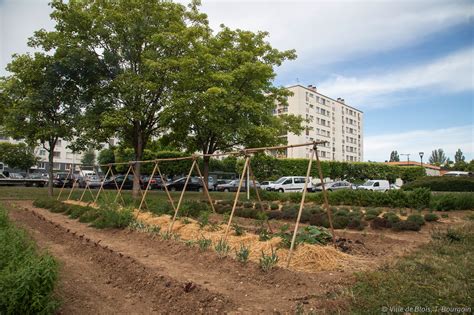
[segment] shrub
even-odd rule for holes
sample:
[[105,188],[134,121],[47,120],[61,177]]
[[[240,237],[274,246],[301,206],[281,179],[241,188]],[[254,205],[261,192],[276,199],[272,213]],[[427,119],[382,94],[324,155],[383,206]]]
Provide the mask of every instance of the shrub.
[[209,224],[209,212],[205,211],[203,212],[201,212],[198,218],[198,223],[200,227],[201,228],[202,228]]
[[431,201],[430,208],[436,210],[440,211],[459,210],[465,210],[474,209],[474,194],[470,193],[445,193],[439,194],[433,196]]
[[433,191],[446,191],[469,192],[474,192],[474,178],[468,177],[448,177],[430,176],[426,176],[428,177],[423,177],[416,180],[403,186],[403,190],[412,190],[418,188],[427,188]]
[[103,209],[101,209],[99,217],[94,221],[92,222],[91,226],[101,229],[104,228],[124,228],[128,226],[134,219],[131,209],[127,208],[123,208],[115,209],[111,207],[106,207]]
[[350,220],[350,218],[346,216],[334,216],[333,219],[333,225],[334,229],[342,229],[346,228]]
[[424,215],[424,220],[427,222],[434,222],[439,220],[439,216],[434,213],[428,213]]
[[210,246],[211,246],[212,242],[211,240],[204,237],[201,237],[197,242],[200,250],[203,251],[207,250]]
[[282,218],[285,219],[295,219],[297,216],[299,208],[299,206],[290,204],[291,205],[285,205],[283,206],[281,211],[282,213]]
[[282,212],[277,210],[278,211],[270,211],[266,214],[268,214],[268,218],[271,219],[282,219],[283,214]]
[[309,220],[309,224],[315,226],[321,226],[327,228],[329,227],[329,222],[327,213],[316,213],[311,216]]
[[348,223],[347,228],[352,229],[358,230],[362,230],[365,228],[366,224],[361,218],[362,217],[355,216],[353,217],[351,217]]
[[425,224],[425,221],[422,215],[418,214],[412,214],[407,217],[407,221],[416,223],[417,224],[421,226]]
[[228,255],[229,251],[230,251],[230,247],[227,241],[223,239],[220,239],[214,247],[219,257],[219,258],[223,258]]
[[418,223],[411,221],[406,220],[398,222],[394,224],[393,223],[392,229],[395,231],[418,231],[421,229],[421,225],[418,224]]
[[89,223],[92,222],[97,219],[100,215],[100,210],[92,208],[90,208],[90,209],[82,214],[79,218],[79,222],[85,223]]
[[241,236],[245,233],[243,228],[237,224],[233,224],[233,228],[236,236]]
[[393,225],[385,218],[377,217],[371,221],[370,226],[373,229],[378,229],[389,228]]
[[391,225],[395,224],[396,223],[401,221],[400,217],[396,214],[392,212],[386,212],[388,213],[384,213],[383,218],[387,220],[390,224]]
[[254,206],[253,202],[244,202],[243,205],[243,207],[248,208],[253,208]]
[[268,230],[263,228],[259,231],[259,241],[266,241],[271,239],[272,237]]
[[237,251],[236,249],[236,257],[238,261],[242,263],[246,263],[247,262],[249,257],[250,251],[249,247],[247,247],[243,244],[241,244],[240,249]]
[[92,208],[88,207],[79,206],[75,205],[71,205],[69,208],[68,213],[70,218],[73,219],[77,219],[81,217],[81,216]]
[[431,191],[427,188],[416,188],[410,193],[409,198],[409,204],[411,208],[421,209],[429,207],[431,198]]
[[188,200],[184,202],[183,202],[180,209],[180,214],[181,216],[185,216],[193,218],[197,218],[204,212],[208,212],[210,207],[206,204],[195,200]]
[[270,209],[273,210],[278,210],[279,208],[279,204],[277,203],[271,203],[270,205]]
[[268,272],[272,270],[276,265],[277,264],[279,259],[276,252],[272,246],[270,255],[266,255],[262,249],[261,254],[261,256],[259,262],[260,267],[264,272]]
[[54,288],[58,275],[58,266],[53,257],[47,254],[39,254],[34,245],[28,238],[25,232],[12,225],[8,219],[6,211],[0,208],[0,313],[5,314],[54,314],[58,304],[53,295]]

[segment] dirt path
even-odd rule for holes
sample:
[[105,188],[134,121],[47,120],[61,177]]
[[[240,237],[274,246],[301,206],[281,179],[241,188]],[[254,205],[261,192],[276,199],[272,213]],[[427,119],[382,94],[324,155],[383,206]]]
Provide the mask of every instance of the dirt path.
[[345,302],[331,297],[354,280],[349,272],[324,272],[313,274],[298,273],[280,269],[264,275],[255,264],[242,265],[232,259],[220,259],[211,251],[203,252],[174,241],[166,241],[148,234],[124,230],[96,230],[60,214],[55,214],[43,209],[34,208],[30,201],[14,201],[8,208],[17,208],[9,214],[15,222],[29,230],[41,248],[47,248],[62,264],[58,292],[64,303],[60,312],[69,314],[82,313],[190,313],[201,312],[208,313],[225,312],[234,313],[279,312],[286,313],[295,311],[298,304],[304,306],[304,310],[334,310],[344,306]]

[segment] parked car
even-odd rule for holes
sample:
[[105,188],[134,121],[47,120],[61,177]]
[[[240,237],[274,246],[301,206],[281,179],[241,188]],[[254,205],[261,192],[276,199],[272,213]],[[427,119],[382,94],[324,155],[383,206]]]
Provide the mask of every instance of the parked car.
[[74,175],[72,175],[69,173],[55,173],[53,179],[53,186],[56,187],[61,188],[63,187],[68,188],[72,188],[74,183]]
[[[302,192],[304,188],[306,178],[302,176],[289,176],[285,177],[282,177],[267,187],[267,190],[271,191],[286,192]],[[312,188],[311,178],[307,186],[308,189]]]
[[[350,182],[344,181],[334,181],[336,182],[325,183],[324,186],[325,190],[330,191],[335,191],[345,189],[352,189],[352,185]],[[322,185],[319,185],[314,188],[314,191],[322,191]]]
[[[203,191],[203,185],[201,179],[197,177],[191,177],[186,187],[186,191]],[[169,191],[182,191],[184,187],[186,181],[186,177],[183,177],[176,180],[166,184]]]
[[274,182],[270,181],[263,181],[262,183],[261,181],[260,188],[263,190],[265,190]]
[[19,173],[9,173],[9,178],[14,179],[24,179],[25,177]]
[[358,190],[359,189],[374,191],[379,191],[384,192],[390,189],[390,185],[388,181],[389,180],[368,180],[362,185],[358,186]]
[[[238,188],[240,180],[233,180],[229,182],[229,183],[217,185],[216,189],[217,191],[226,192],[236,192]],[[254,188],[256,184],[257,189],[261,187],[259,183],[256,180],[255,185],[254,185],[253,181],[250,181],[250,187],[253,188]],[[241,190],[241,191],[245,191],[246,189],[246,182],[245,179],[242,185]]]
[[[150,178],[150,176],[144,176],[142,179],[142,189],[146,189],[148,186],[149,181],[150,183],[149,189],[152,190],[159,190],[163,189],[164,186],[162,180],[160,176],[153,176],[153,178]],[[168,181],[167,182],[165,177],[165,184],[169,182]]]
[[[126,178],[125,175],[117,175],[113,178],[111,178],[105,181],[103,185],[103,189],[117,189],[117,185],[120,190],[121,186],[123,190],[129,190],[133,189],[133,182],[134,176],[129,174]],[[140,181],[140,185],[143,186],[141,179]],[[114,180],[115,177],[115,182]]]
[[25,179],[25,186],[28,187],[44,187],[48,185],[48,178],[46,178],[40,173],[30,173],[32,174],[28,174]]
[[218,179],[214,184],[213,186],[215,191],[217,190],[217,186],[219,185],[226,184],[230,183],[232,180],[228,179]]
[[88,188],[99,188],[101,185],[102,181],[100,177],[96,175],[91,175],[93,176],[86,176],[81,180],[79,182],[79,187],[84,188],[88,186],[90,187]]
[[395,184],[390,184],[390,189],[393,190],[399,190],[401,187]]
[[472,175],[472,173],[461,171],[450,171],[444,174],[443,175],[443,176],[452,177],[466,177]]

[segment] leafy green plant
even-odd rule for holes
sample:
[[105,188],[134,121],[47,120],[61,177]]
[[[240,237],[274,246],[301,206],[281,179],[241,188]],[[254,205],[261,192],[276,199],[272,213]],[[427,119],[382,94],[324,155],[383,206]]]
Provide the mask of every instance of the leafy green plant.
[[234,223],[233,225],[233,229],[236,236],[241,236],[245,233],[243,228],[237,224]]
[[160,234],[163,240],[170,240],[172,237],[173,233],[168,231],[164,231],[166,232],[163,232]]
[[238,261],[245,264],[248,261],[250,253],[250,248],[246,246],[243,244],[241,244],[239,250],[237,251],[236,249],[236,257]]
[[279,208],[279,204],[277,203],[271,203],[270,205],[270,209],[273,210],[278,210]]
[[385,219],[392,225],[396,223],[401,221],[400,217],[395,213],[393,212],[386,212],[385,214],[384,212],[383,218]]
[[219,258],[223,258],[227,256],[230,250],[230,246],[226,240],[221,238],[214,247],[219,257]]
[[99,217],[94,221],[92,222],[91,226],[101,229],[104,228],[124,228],[128,226],[134,219],[132,211],[130,208],[122,208],[114,209],[114,205],[101,209]]
[[196,242],[193,240],[188,240],[184,241],[184,244],[189,247],[193,247],[194,246]]
[[261,256],[259,261],[259,265],[262,270],[262,271],[267,272],[271,271],[277,264],[279,260],[276,250],[274,250],[272,246],[271,248],[271,252],[268,256],[262,249],[261,254]]
[[421,226],[425,224],[425,221],[422,215],[418,214],[412,214],[407,217],[407,221],[416,223],[417,224]]
[[445,213],[444,213],[440,215],[442,216],[440,217],[445,218],[449,218],[449,214]]
[[262,228],[261,230],[260,228],[259,235],[259,241],[267,241],[271,239],[272,237],[268,230],[264,228]]
[[439,220],[439,216],[437,214],[433,213],[428,213],[424,215],[424,220],[427,222],[435,222]]
[[212,243],[211,239],[208,239],[203,236],[199,239],[198,239],[197,243],[200,250],[203,251],[207,250],[211,245]]
[[209,224],[209,212],[205,211],[204,211],[200,213],[198,219],[198,223],[200,227],[201,228],[202,228]]
[[392,225],[392,229],[395,231],[418,231],[421,229],[421,225],[413,221],[403,220]]

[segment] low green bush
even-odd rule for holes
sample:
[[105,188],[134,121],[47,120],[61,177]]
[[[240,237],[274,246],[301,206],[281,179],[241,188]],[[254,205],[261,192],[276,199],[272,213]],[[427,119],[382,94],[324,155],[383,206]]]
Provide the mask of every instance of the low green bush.
[[113,206],[103,208],[100,212],[100,216],[96,220],[92,222],[91,226],[101,229],[106,228],[124,228],[128,226],[134,219],[131,209],[125,208],[119,209]]
[[407,221],[416,223],[416,224],[420,225],[420,226],[425,224],[425,221],[422,215],[418,214],[412,214],[407,217]]
[[442,211],[459,210],[467,210],[474,209],[474,193],[443,193],[441,194],[437,194],[433,196],[431,201],[430,208],[434,210]]
[[421,229],[421,225],[413,221],[404,220],[396,223],[392,225],[392,229],[395,231],[418,231]]
[[439,220],[439,216],[437,214],[433,213],[428,213],[424,215],[424,220],[427,222],[435,222]]
[[85,223],[89,223],[95,221],[100,215],[100,210],[92,208],[90,208],[90,209],[82,214],[79,218],[79,222]]
[[367,225],[365,221],[363,221],[361,217],[357,216],[352,216],[354,217],[351,217],[348,223],[347,228],[356,230],[360,230],[360,231],[364,229],[366,225]]
[[17,228],[9,222],[6,210],[0,207],[0,314],[54,314],[59,304],[54,298],[53,293],[54,288],[58,275],[58,265],[52,256],[44,253],[38,253],[34,245],[29,239],[24,231]]
[[426,176],[428,177],[423,177],[402,186],[403,190],[413,190],[417,188],[427,188],[433,191],[460,192],[474,192],[474,177],[464,177]]
[[279,208],[279,204],[277,203],[271,203],[270,205],[270,209],[273,210],[278,210]]
[[376,229],[391,228],[392,226],[392,224],[386,218],[380,217],[376,217],[370,222],[370,226],[372,229]]
[[396,223],[401,221],[400,217],[396,214],[392,212],[386,212],[388,213],[384,213],[383,218],[387,220],[390,224],[391,225],[395,224]]

